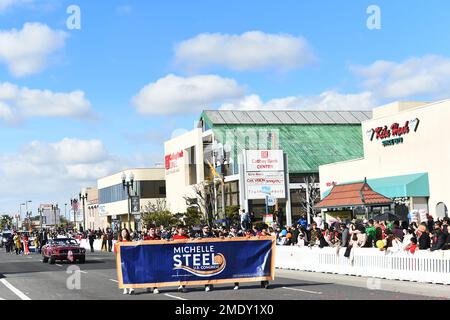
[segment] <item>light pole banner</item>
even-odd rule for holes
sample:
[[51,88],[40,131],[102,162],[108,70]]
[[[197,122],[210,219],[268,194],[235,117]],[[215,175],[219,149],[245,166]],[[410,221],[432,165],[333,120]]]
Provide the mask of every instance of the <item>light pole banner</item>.
[[115,248],[118,277],[120,288],[134,288],[165,287],[183,285],[195,285],[274,280],[275,266],[275,237],[254,237],[252,238],[205,239],[190,240],[127,242],[117,243]]
[[131,199],[131,213],[134,214],[139,214],[140,212],[140,197],[138,196],[132,196]]

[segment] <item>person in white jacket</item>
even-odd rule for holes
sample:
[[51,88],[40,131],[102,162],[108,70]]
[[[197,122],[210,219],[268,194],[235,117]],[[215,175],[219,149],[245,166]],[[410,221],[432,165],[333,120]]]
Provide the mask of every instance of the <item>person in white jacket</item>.
[[319,213],[313,218],[314,222],[316,222],[317,228],[321,229],[322,231],[324,228],[324,221],[322,217],[322,215],[323,214]]

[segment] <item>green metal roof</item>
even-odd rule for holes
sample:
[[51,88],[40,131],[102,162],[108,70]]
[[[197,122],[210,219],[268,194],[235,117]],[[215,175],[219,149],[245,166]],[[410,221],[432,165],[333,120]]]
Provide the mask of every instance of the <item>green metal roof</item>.
[[[407,197],[429,197],[429,181],[427,173],[419,173],[415,174],[396,176],[386,177],[374,179],[368,179],[367,182],[372,188],[375,191],[385,196],[390,198]],[[330,188],[323,193],[323,198],[327,196],[331,190]]]
[[[277,125],[273,124],[259,125],[213,125],[205,119],[204,119],[212,129],[217,140],[224,144],[228,144],[232,146],[235,155],[240,154],[244,149],[249,150],[280,149],[284,150],[288,155],[290,173],[307,173],[318,172],[321,165],[363,157],[363,147],[361,126],[357,124],[299,124],[287,125],[281,124]],[[271,134],[276,135],[279,142],[278,147],[271,144]]]

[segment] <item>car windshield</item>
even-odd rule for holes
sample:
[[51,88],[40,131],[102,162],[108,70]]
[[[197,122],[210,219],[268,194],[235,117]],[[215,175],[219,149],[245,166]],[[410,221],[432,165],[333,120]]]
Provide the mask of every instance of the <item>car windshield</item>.
[[76,240],[72,239],[54,239],[53,241],[54,245],[61,246],[78,246],[78,242]]

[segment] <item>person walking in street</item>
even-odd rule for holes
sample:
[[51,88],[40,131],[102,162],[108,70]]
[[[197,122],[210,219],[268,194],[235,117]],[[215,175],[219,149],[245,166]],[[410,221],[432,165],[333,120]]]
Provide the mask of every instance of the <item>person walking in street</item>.
[[103,232],[101,236],[102,244],[101,251],[105,251],[106,253],[107,249],[107,235],[104,233]]
[[36,254],[40,254],[41,253],[40,248],[40,235],[38,234],[37,233],[34,239],[35,252]]
[[27,255],[31,254],[30,253],[29,248],[29,239],[27,234],[24,234],[22,239],[23,241],[24,254]]
[[[129,232],[128,229],[124,228],[123,228],[119,234],[118,238],[118,242],[117,242],[115,247],[114,248],[114,253],[117,254],[118,252],[118,243],[125,242],[131,242],[131,237]],[[132,288],[126,289],[128,288],[124,288],[123,292],[124,296],[126,294],[132,295],[134,293],[134,289]]]
[[15,247],[16,256],[17,254],[18,256],[21,251],[21,241],[20,237],[16,232],[13,238]]
[[[148,228],[148,232],[144,235],[143,240],[146,241],[154,241],[161,240],[161,239],[156,233],[156,226],[154,225],[149,225]],[[154,288],[147,288],[146,291],[147,293],[153,292],[153,294],[159,294],[160,292],[158,288],[156,287],[152,287]]]
[[107,236],[108,248],[108,252],[112,252],[113,241],[114,235],[113,231],[109,228],[107,231]]
[[93,254],[94,250],[94,242],[96,237],[94,232],[91,230],[88,237],[89,242],[91,251]]
[[[188,232],[187,228],[185,226],[181,225],[180,224],[177,228],[177,234],[173,235],[172,239],[175,240],[185,240],[189,239]],[[185,293],[187,290],[185,285],[181,285],[178,287],[178,291]]]

